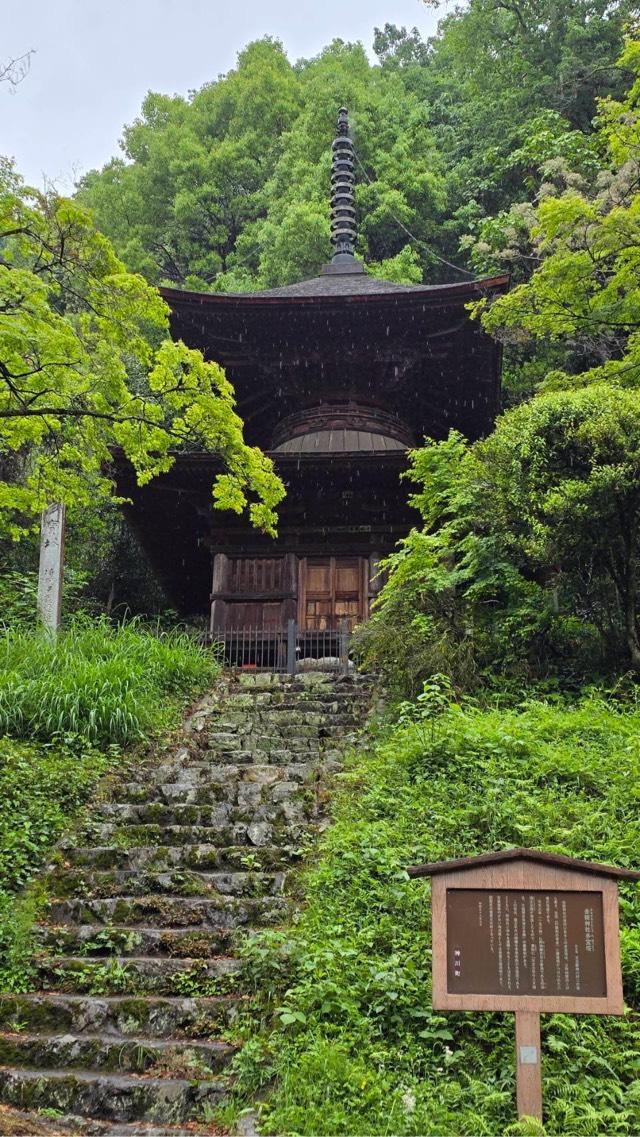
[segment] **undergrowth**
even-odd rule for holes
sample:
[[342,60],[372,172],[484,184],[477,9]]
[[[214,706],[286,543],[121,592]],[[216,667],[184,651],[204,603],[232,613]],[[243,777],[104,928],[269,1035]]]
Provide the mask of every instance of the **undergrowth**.
[[[637,868],[640,843],[640,711],[617,709],[593,696],[574,706],[534,701],[509,711],[439,706],[428,719],[400,723],[355,755],[338,781],[333,824],[304,880],[306,905],[290,932],[266,932],[247,940],[244,951],[258,1001],[254,1018],[244,1026],[248,1042],[235,1061],[238,1083],[236,1111],[258,1096],[263,1132],[282,1134],[498,1135],[539,1131],[536,1122],[516,1122],[513,1017],[509,1015],[432,1012],[429,881],[410,881],[404,869],[412,864],[522,845]],[[623,1017],[543,1015],[543,1068],[546,1133],[567,1135],[630,1134],[640,1132],[640,899],[635,884],[621,886],[622,950],[628,1013]]]
[[134,623],[116,628],[104,620],[76,617],[56,641],[43,632],[5,629],[0,638],[0,990],[27,990],[31,983],[31,934],[40,907],[46,900],[37,881],[24,892],[61,836],[66,834],[82,807],[91,799],[102,776],[139,759],[139,746],[176,725],[185,699],[195,696],[220,670],[211,655],[183,633],[155,633]]

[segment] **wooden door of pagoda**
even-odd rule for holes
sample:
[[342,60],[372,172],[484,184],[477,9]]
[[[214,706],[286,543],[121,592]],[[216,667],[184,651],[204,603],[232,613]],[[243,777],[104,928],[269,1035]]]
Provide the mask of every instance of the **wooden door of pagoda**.
[[347,619],[350,629],[368,616],[368,561],[361,557],[340,557],[326,556],[301,558],[299,570],[299,606],[298,619],[301,630],[328,630],[337,629],[342,619]]

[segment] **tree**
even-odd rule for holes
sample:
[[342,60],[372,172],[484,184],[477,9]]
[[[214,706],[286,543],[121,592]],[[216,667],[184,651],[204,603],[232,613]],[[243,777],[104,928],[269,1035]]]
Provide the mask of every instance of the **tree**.
[[[566,364],[548,371],[543,382],[546,390],[603,381],[634,387],[640,383],[640,286],[637,275],[640,262],[640,42],[635,40],[628,43],[620,62],[637,76],[624,101],[604,100],[599,111],[597,139],[603,153],[601,173],[592,186],[563,163],[560,179],[552,179],[553,170],[541,167],[547,175],[536,200],[521,218],[521,246],[534,272],[495,305],[475,307],[486,329],[507,343],[531,344],[539,351],[551,345]],[[510,254],[516,262],[521,251],[512,248]],[[496,243],[500,245],[500,232],[496,229]]]
[[600,383],[584,390],[543,394],[503,415],[491,437],[470,446],[455,432],[445,442],[430,442],[412,455],[411,479],[420,487],[411,499],[423,519],[387,562],[388,575],[370,625],[362,633],[368,658],[382,666],[391,681],[413,691],[430,673],[443,670],[468,687],[487,679],[507,686],[510,677],[522,681],[556,675],[573,682],[612,666],[640,670],[640,409],[636,394]]
[[273,533],[276,507],[285,492],[267,457],[243,442],[242,424],[235,412],[233,390],[219,366],[205,362],[200,353],[168,338],[168,309],[158,293],[139,276],[127,273],[105,237],[96,231],[88,211],[70,200],[26,189],[6,160],[0,167],[0,529],[16,538],[33,528],[44,505],[53,500],[81,507],[113,492],[111,468],[113,448],[119,448],[132,463],[141,484],[172,467],[177,448],[196,445],[220,456],[220,472],[212,486],[215,506],[240,512],[247,508],[254,524]]
[[[426,109],[391,66],[386,70],[371,65],[362,46],[336,41],[316,58],[291,66],[280,44],[267,39],[249,45],[239,56],[237,68],[184,100],[148,94],[141,117],[123,133],[125,157],[84,178],[78,196],[94,210],[98,222],[128,266],[156,283],[166,279],[179,286],[221,290],[252,289],[281,284],[317,272],[330,256],[328,197],[331,147],[338,108],[344,103],[349,106],[360,162],[357,193],[360,218],[360,253],[373,267],[399,255],[408,246],[407,227],[424,243],[437,238],[439,217],[444,205],[442,176]],[[433,262],[426,251],[418,246],[420,269]]]
[[31,57],[34,53],[32,49],[17,56],[12,57],[0,64],[0,83],[5,82],[9,84],[10,88],[14,90],[25,78],[30,68],[31,62]]
[[[640,670],[640,286],[640,43],[630,40],[620,63],[637,77],[624,100],[604,100],[600,106],[595,141],[601,171],[594,177],[584,148],[568,138],[566,156],[542,161],[543,184],[536,201],[485,226],[486,248],[474,250],[474,256],[527,262],[519,284],[492,303],[474,305],[487,330],[513,349],[529,351],[530,365],[537,368],[537,394],[500,418],[492,435],[470,447],[456,434],[443,443],[429,443],[413,456],[412,475],[421,488],[412,498],[424,521],[390,561],[390,574],[371,633],[372,650],[397,665],[398,646],[385,635],[385,627],[395,626],[398,641],[413,642],[412,658],[421,671],[448,666],[469,681],[497,663],[506,671],[531,676],[571,668],[584,671],[615,662]],[[571,154],[582,168],[571,171]]]

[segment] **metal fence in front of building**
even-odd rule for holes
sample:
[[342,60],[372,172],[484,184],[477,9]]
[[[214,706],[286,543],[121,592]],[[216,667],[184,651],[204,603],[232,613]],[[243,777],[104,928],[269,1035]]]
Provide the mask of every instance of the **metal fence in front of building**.
[[300,629],[295,620],[289,620],[285,628],[250,627],[228,628],[221,630],[213,630],[211,637],[213,649],[225,666],[239,670],[268,672],[295,675],[301,672],[322,670],[333,671],[347,676],[350,669],[350,657],[351,635],[348,620],[341,621],[338,627],[322,629]]

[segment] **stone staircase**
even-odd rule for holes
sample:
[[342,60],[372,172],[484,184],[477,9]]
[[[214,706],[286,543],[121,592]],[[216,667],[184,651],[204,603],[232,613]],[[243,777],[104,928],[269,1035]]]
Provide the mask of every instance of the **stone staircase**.
[[225,1068],[235,1050],[226,1033],[245,1001],[240,961],[233,955],[238,932],[285,923],[291,910],[290,869],[300,858],[319,822],[322,773],[335,766],[366,711],[367,691],[361,681],[312,673],[294,678],[255,674],[226,680],[200,704],[186,725],[182,746],[156,764],[141,769],[139,780],[118,785],[107,800],[94,807],[90,821],[60,848],[45,881],[51,899],[44,922],[38,926],[39,949],[36,959],[40,988],[36,993],[0,995],[0,1101],[25,1111],[52,1110],[86,1119],[82,1133],[180,1132],[180,1123],[208,1119],[229,1090]]

